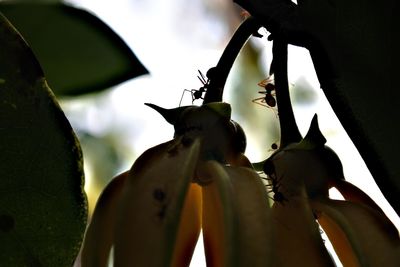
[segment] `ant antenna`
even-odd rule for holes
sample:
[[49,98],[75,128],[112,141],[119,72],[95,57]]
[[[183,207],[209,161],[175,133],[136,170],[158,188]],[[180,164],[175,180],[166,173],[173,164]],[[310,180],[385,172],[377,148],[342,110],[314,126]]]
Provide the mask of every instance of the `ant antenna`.
[[184,97],[185,92],[191,92],[191,90],[185,89],[184,89],[182,94],[181,97],[179,104],[179,107],[181,107],[182,99],[183,101],[183,95]]
[[204,87],[207,83],[208,85],[209,80],[207,79],[206,78],[203,73],[199,70],[198,71],[199,75],[197,77],[203,85]]

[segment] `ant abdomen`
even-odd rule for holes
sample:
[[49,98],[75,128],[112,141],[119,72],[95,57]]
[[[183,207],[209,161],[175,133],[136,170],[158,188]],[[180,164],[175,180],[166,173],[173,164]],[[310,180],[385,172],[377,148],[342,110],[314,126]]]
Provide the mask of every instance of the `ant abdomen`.
[[284,195],[279,189],[280,187],[280,183],[279,183],[282,178],[282,176],[279,180],[276,176],[274,163],[270,157],[269,159],[268,159],[264,162],[263,169],[264,173],[269,177],[267,179],[271,182],[268,186],[272,187],[270,192],[274,194],[272,198],[275,202],[284,203],[282,202],[287,201],[287,199]]

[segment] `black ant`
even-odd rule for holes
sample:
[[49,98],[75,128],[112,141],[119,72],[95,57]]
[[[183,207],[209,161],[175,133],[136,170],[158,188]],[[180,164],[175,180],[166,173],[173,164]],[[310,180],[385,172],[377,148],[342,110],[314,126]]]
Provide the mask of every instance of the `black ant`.
[[199,70],[198,71],[199,75],[197,75],[197,77],[203,85],[198,89],[184,89],[180,101],[179,106],[181,106],[181,103],[185,92],[190,92],[192,97],[192,104],[193,104],[195,100],[202,99],[204,99],[204,95],[210,82],[210,79],[206,78],[203,73]]
[[273,188],[267,193],[273,192],[274,194],[275,195],[271,198],[275,201],[283,204],[284,201],[288,201],[287,199],[282,192],[279,191],[280,185],[279,183],[282,178],[282,176],[279,180],[276,178],[275,169],[272,160],[266,160],[264,164],[263,169],[264,173],[269,177],[264,179],[266,179],[270,181],[270,182],[271,183],[266,186],[271,186]]
[[264,95],[264,96],[252,100],[252,102],[261,105],[265,107],[272,108],[276,107],[276,100],[274,96],[275,94],[275,86],[273,83],[273,79],[270,77],[267,78],[258,83],[258,86],[262,87],[266,90],[257,92]]
[[156,216],[158,217],[159,221],[161,221],[165,218],[167,210],[167,206],[168,205],[164,204],[159,208],[161,209],[157,212]]
[[164,190],[160,188],[156,188],[153,192],[153,194],[152,195],[154,200],[156,200],[157,204],[159,207],[159,209],[156,214],[156,217],[161,221],[165,218],[167,211],[168,204],[167,201],[167,194]]
[[279,144],[278,146],[277,142],[273,142],[275,143],[272,143],[269,150],[267,151],[271,152],[269,151],[274,151],[278,149],[279,148]]
[[166,192],[165,192],[161,189],[160,188],[156,188],[153,192],[153,198],[157,201],[161,203],[165,200],[166,196]]
[[279,191],[280,186],[278,182],[279,181],[274,181],[274,179],[270,177],[266,178],[261,178],[269,181],[273,181],[266,185],[268,187],[272,187],[271,190],[267,191],[267,193],[274,193],[273,197],[269,197],[274,201],[283,204],[284,201],[288,201],[288,200],[281,191]]
[[279,202],[279,203],[283,204],[284,201],[288,201],[288,200],[284,195],[282,192],[278,191],[279,187],[278,182],[272,182],[272,188],[271,192],[275,193],[274,194],[273,199],[275,202]]

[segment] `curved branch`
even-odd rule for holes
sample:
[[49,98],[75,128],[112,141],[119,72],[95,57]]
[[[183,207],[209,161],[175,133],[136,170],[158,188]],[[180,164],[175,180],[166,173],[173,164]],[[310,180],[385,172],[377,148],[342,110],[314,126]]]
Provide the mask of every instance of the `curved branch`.
[[289,0],[233,0],[239,5],[246,10],[253,16],[257,18],[268,31],[273,35],[277,35],[284,38],[289,44],[303,47],[307,47],[310,36],[305,30],[304,21],[300,18],[299,9],[296,4]]
[[288,43],[284,40],[276,38],[273,42],[273,46],[272,50],[273,54],[273,65],[275,82],[276,94],[276,98],[278,107],[280,127],[281,131],[281,135],[280,148],[292,143],[301,141],[302,137],[297,125],[294,115],[291,103],[289,92],[287,72],[287,52]]
[[207,73],[207,77],[209,78],[209,82],[207,85],[207,91],[204,98],[203,104],[222,101],[223,90],[229,73],[234,62],[236,58],[240,51],[247,41],[251,35],[256,34],[257,30],[262,26],[254,17],[249,17],[240,25],[234,34],[224,51],[216,67],[210,69]]

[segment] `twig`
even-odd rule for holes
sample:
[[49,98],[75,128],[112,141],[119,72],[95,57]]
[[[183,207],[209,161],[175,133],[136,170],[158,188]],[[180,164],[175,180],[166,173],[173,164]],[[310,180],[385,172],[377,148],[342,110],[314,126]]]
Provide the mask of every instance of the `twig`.
[[276,38],[273,42],[273,62],[274,74],[276,93],[276,97],[278,109],[280,126],[281,130],[281,134],[280,147],[284,147],[288,144],[301,141],[302,137],[298,128],[294,115],[291,103],[289,92],[287,70],[287,49],[288,45],[286,41],[282,39]]
[[224,88],[228,75],[235,60],[240,51],[247,41],[251,35],[256,34],[258,29],[261,27],[259,22],[253,17],[249,17],[240,25],[234,34],[224,51],[216,67],[212,68],[207,72],[207,76],[210,81],[207,87],[207,91],[204,97],[203,104],[214,102],[218,102],[222,101],[222,97]]

